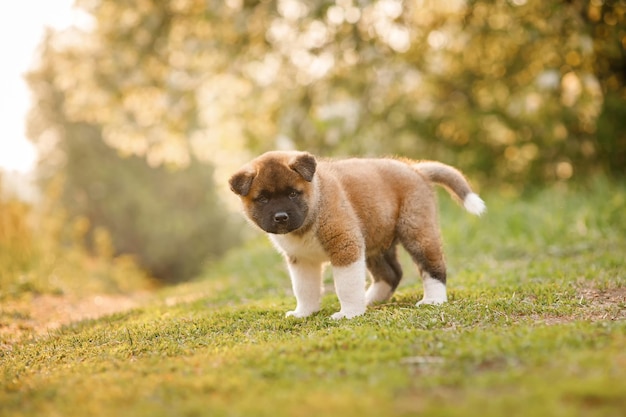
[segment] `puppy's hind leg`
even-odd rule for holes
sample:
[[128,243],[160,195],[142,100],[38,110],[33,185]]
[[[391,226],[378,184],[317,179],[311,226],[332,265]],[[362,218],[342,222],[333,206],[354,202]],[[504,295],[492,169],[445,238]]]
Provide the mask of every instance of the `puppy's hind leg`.
[[425,225],[424,229],[414,230],[409,233],[405,233],[401,238],[401,242],[416,264],[419,266],[423,281],[424,295],[422,300],[417,303],[417,305],[437,305],[447,302],[446,277],[446,268],[442,250],[441,239],[438,231],[435,225]]
[[386,301],[390,298],[397,287],[402,277],[402,269],[397,259],[396,250],[396,245],[394,244],[386,251],[370,257],[367,260],[367,266],[374,280],[366,291],[366,304],[370,305],[374,303]]
[[418,306],[423,305],[439,305],[447,302],[447,291],[445,282],[440,279],[434,278],[431,275],[424,271],[422,271],[423,284],[424,290],[424,295],[422,300],[418,301],[416,305]]

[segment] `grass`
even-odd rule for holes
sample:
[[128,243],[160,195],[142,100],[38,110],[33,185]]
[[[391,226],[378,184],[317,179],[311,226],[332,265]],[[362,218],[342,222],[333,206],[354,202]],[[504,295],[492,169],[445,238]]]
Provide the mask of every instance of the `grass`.
[[391,302],[370,308],[366,315],[349,321],[333,321],[328,318],[339,306],[335,295],[325,295],[322,311],[307,320],[284,318],[284,312],[295,306],[284,266],[265,239],[257,239],[211,266],[199,281],[158,292],[144,307],[98,319],[76,323],[46,335],[31,335],[0,351],[0,416],[292,416],[343,415],[515,416],[540,415],[563,416],[623,416],[626,409],[626,216],[626,186],[599,181],[587,190],[549,189],[521,199],[486,195],[489,211],[485,217],[475,220],[441,195],[441,221],[448,261],[450,302],[441,307],[414,307],[422,292],[416,272],[404,256],[405,279]]

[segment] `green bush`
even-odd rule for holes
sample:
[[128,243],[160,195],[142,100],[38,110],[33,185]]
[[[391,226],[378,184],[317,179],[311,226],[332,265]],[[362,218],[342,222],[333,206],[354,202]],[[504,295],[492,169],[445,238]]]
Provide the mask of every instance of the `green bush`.
[[[71,294],[80,295],[98,293],[115,293],[135,291],[152,287],[153,283],[138,267],[134,259],[128,256],[117,256],[113,253],[110,235],[103,228],[95,229],[88,244],[94,251],[86,250],[89,221],[84,217],[70,220],[64,210],[47,210],[45,205],[36,209],[29,204],[9,195],[4,195],[0,188],[0,299],[21,297],[24,293],[47,294]],[[58,192],[58,182],[51,183],[47,190],[46,200],[54,199]]]
[[63,146],[67,161],[63,167],[65,179],[59,203],[66,209],[70,218],[85,218],[89,223],[87,242],[94,242],[93,235],[100,227],[110,233],[112,246],[117,254],[132,254],[147,272],[156,278],[170,282],[190,279],[201,270],[205,261],[220,254],[237,242],[237,234],[214,189],[213,168],[194,160],[185,168],[173,168],[166,166],[150,167],[142,157],[120,157],[117,152],[103,143],[95,127],[75,126],[66,130],[66,140]]
[[[31,229],[28,223],[31,210],[29,205],[14,198],[2,196],[2,189],[0,188],[0,293],[7,288],[13,283],[19,282],[20,275],[31,268],[37,256],[37,252],[33,238]],[[0,176],[0,187],[2,184],[2,179]]]

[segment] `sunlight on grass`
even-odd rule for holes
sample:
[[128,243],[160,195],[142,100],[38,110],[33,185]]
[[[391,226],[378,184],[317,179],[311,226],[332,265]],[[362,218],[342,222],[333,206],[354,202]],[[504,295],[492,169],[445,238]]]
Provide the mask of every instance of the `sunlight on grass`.
[[208,268],[201,280],[161,291],[143,307],[94,320],[80,322],[43,336],[33,336],[0,349],[2,369],[0,404],[7,415],[225,416],[350,415],[364,416],[429,414],[434,416],[501,415],[618,416],[626,409],[626,289],[623,255],[626,251],[626,221],[621,214],[626,190],[623,186],[602,184],[588,192],[549,190],[516,200],[487,195],[488,215],[476,220],[441,197],[441,221],[450,273],[450,302],[440,307],[414,307],[422,292],[415,268],[404,258],[405,280],[391,302],[371,307],[365,315],[349,321],[331,321],[328,316],[339,307],[333,292],[325,294],[321,312],[304,320],[283,317],[295,302],[289,291],[289,279],[282,261],[264,237],[257,238]]

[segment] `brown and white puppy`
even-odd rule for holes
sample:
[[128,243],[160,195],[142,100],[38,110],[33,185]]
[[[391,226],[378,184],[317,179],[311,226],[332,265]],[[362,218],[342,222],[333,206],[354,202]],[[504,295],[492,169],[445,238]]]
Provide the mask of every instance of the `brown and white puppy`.
[[[424,286],[424,298],[416,304],[440,304],[447,301],[446,284],[446,270],[437,218],[437,203],[431,183],[442,185],[473,214],[480,215],[485,209],[485,204],[471,189],[463,175],[453,167],[437,162],[428,161],[418,162],[394,159],[374,159],[318,160],[310,153],[291,151],[272,151],[255,158],[232,176],[229,181],[232,191],[240,196],[247,219],[268,233],[274,244],[286,258],[297,303],[295,310],[287,312],[286,316],[305,317],[319,311],[322,291],[322,265],[328,262],[332,265],[335,287],[341,306],[340,311],[332,315],[333,319],[350,318],[364,314],[367,305],[389,299],[401,280],[402,270],[395,254],[398,242],[406,249],[420,269]],[[374,280],[366,291],[366,268]]]

